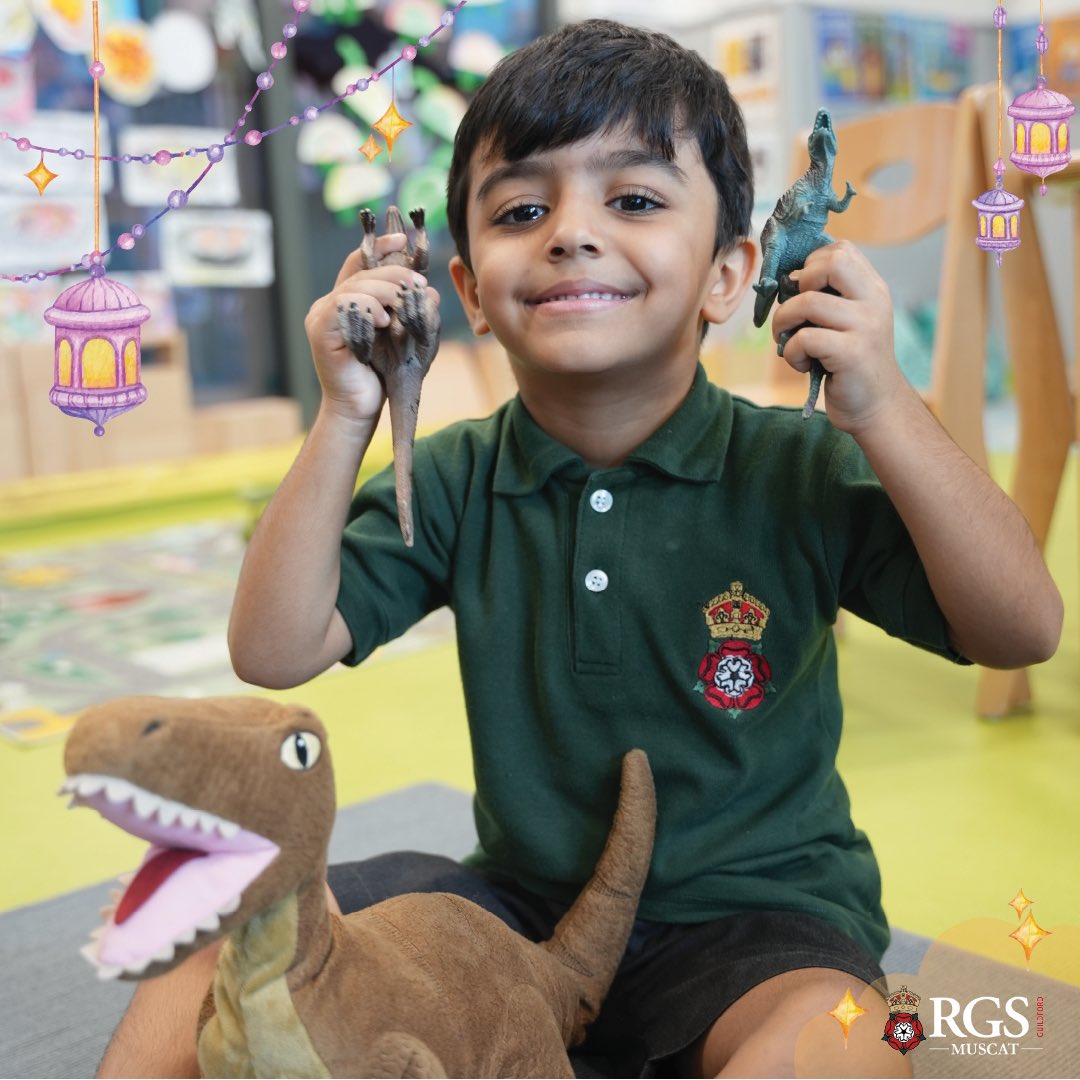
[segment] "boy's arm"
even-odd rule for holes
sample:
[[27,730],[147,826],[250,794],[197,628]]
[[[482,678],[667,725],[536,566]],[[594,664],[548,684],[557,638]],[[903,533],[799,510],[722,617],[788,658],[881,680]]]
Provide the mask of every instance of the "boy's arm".
[[[359,250],[346,258],[333,291],[315,302],[304,323],[322,389],[320,410],[299,455],[265,510],[252,537],[241,570],[229,624],[228,641],[234,669],[244,681],[272,688],[292,687],[309,679],[345,656],[353,646],[350,632],[336,605],[340,575],[340,545],[358,473],[386,397],[376,373],[355,359],[339,332],[337,307],[354,301],[370,312],[377,328],[390,324],[387,309],[396,303],[401,286],[425,281],[403,266],[384,266],[361,272]],[[406,244],[404,234],[390,234],[375,241],[378,254],[401,249]]]
[[[798,275],[801,293],[777,309],[773,325],[774,336],[807,320],[816,325],[799,330],[786,344],[784,357],[795,370],[808,371],[810,355],[819,359],[827,371],[826,406],[831,423],[855,437],[910,533],[937,601],[947,621],[954,648],[970,660],[991,667],[1019,667],[1049,659],[1059,644],[1063,614],[1062,601],[1024,516],[991,478],[956,446],[900,372],[893,351],[892,307],[887,287],[862,254],[849,243],[840,242],[814,252]],[[825,285],[831,285],[840,295],[821,293]]]

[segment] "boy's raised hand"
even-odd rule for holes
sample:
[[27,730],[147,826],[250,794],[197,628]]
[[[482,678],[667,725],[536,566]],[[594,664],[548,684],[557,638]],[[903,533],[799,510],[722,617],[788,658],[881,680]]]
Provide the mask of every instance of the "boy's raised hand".
[[[800,293],[776,308],[771,326],[774,339],[806,322],[815,324],[798,330],[784,346],[784,359],[796,372],[809,372],[812,358],[819,360],[829,376],[825,383],[825,406],[832,425],[858,437],[882,407],[898,396],[913,392],[896,363],[893,340],[893,310],[889,289],[863,253],[848,241],[840,240],[810,253],[803,268],[790,276],[799,283]],[[827,285],[840,295],[822,292]]]
[[[390,324],[389,310],[397,303],[402,286],[411,288],[416,284],[426,284],[426,278],[403,266],[385,265],[366,270],[362,269],[362,255],[359,248],[347,256],[339,272],[333,291],[315,301],[305,319],[305,328],[323,395],[323,405],[345,419],[376,421],[384,403],[385,393],[379,378],[370,367],[357,361],[347,345],[339,327],[338,308],[356,302],[362,310],[370,310],[377,332]],[[379,236],[374,243],[379,256],[406,248],[407,238],[403,232]],[[429,287],[426,291],[436,304],[440,302],[437,291]]]

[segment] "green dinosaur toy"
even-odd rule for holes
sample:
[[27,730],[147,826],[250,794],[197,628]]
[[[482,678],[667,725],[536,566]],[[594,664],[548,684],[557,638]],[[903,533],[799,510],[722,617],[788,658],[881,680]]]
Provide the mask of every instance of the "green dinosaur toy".
[[[845,211],[856,192],[849,182],[843,199],[837,199],[832,187],[837,141],[829,111],[823,108],[818,111],[808,142],[810,164],[807,170],[779,199],[761,234],[763,261],[758,281],[753,287],[757,295],[754,313],[754,325],[760,328],[764,323],[775,298],[781,303],[798,293],[798,284],[788,279],[789,274],[803,267],[808,256],[818,248],[834,242],[824,231],[829,211],[838,213]],[[810,391],[802,414],[808,418],[813,415],[825,370],[819,361],[812,358]],[[781,334],[778,350],[781,357],[787,340],[797,329]]]
[[80,716],[65,746],[66,791],[125,830],[150,842],[150,852],[85,952],[103,977],[143,978],[158,975],[217,938],[227,937],[200,1023],[198,1053],[204,1076],[387,1077],[573,1076],[566,1048],[582,1040],[586,1024],[596,1016],[623,953],[650,863],[655,819],[655,796],[647,757],[638,749],[625,754],[616,819],[592,877],[546,943],[534,944],[477,904],[447,893],[406,894],[342,918],[328,911],[325,887],[327,847],[336,810],[333,776],[324,727],[310,711],[253,697],[182,699],[132,697],[93,707]]

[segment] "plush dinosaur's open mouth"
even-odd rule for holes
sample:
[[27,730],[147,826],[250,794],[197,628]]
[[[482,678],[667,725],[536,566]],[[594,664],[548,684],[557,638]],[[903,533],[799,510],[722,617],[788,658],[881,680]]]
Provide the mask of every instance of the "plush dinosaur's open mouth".
[[172,961],[178,947],[192,944],[199,933],[213,934],[219,930],[222,918],[238,910],[244,890],[278,854],[279,848],[267,839],[215,815],[172,801],[116,777],[94,774],[78,774],[67,779],[60,791],[73,796],[71,805],[89,806],[124,830],[149,842],[151,846],[137,873],[120,880],[127,886],[116,907],[104,910],[105,924],[93,933],[94,940],[83,950],[102,978],[142,974],[151,963]]

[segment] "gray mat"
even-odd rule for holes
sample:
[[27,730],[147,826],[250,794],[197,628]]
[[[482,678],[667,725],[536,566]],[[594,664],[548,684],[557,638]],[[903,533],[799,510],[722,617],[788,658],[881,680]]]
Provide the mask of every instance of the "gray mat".
[[[107,882],[0,916],[0,1077],[91,1077],[134,988],[132,983],[100,982],[78,952],[93,927],[114,883]],[[881,963],[886,973],[921,973],[918,993],[952,995],[962,1002],[981,994],[1042,996],[1046,1003],[1046,1039],[1025,1058],[958,1055],[949,1047],[927,1041],[909,1056],[917,1077],[1077,1076],[1080,1072],[1080,990],[938,945],[927,957],[930,940],[894,928],[892,942]],[[395,850],[422,850],[459,859],[476,844],[469,796],[438,784],[416,786],[340,810],[329,852],[332,863]],[[921,1013],[929,1027],[928,1004]]]

